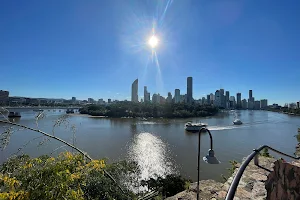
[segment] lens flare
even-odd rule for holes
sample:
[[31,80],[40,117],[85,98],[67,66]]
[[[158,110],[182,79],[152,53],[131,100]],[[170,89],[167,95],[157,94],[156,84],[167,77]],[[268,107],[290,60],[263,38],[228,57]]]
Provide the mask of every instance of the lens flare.
[[148,42],[148,43],[151,47],[153,50],[158,44],[158,38],[154,35],[152,36],[151,37]]

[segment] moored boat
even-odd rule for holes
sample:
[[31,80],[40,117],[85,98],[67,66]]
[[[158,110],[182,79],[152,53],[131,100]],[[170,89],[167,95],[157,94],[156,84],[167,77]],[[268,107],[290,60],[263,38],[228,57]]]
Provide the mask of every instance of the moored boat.
[[9,118],[20,118],[21,116],[19,112],[9,112],[8,117]]

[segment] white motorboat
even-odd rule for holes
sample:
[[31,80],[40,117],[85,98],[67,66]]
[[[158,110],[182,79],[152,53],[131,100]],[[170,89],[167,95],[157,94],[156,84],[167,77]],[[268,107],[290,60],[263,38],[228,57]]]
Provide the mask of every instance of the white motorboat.
[[188,131],[200,131],[200,129],[204,127],[204,128],[207,127],[207,124],[201,123],[195,123],[187,122],[185,125],[185,130]]
[[239,125],[243,124],[241,120],[239,119],[235,119],[233,122],[234,125]]

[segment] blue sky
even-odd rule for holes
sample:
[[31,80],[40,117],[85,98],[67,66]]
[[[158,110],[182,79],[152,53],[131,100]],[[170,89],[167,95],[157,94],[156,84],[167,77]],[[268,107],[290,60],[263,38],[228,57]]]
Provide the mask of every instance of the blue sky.
[[[83,1],[79,0],[51,1],[13,1],[1,1],[0,12],[0,58],[1,82],[0,89],[9,90],[12,96],[70,98],[75,95],[78,99],[103,98],[124,99],[130,97],[131,83],[139,77],[139,94],[143,95],[143,86],[147,85],[151,95],[155,92],[159,92],[166,96],[169,91],[173,94],[175,88],[180,88],[182,93],[186,93],[186,76],[194,76],[194,98],[199,98],[221,87],[230,91],[232,95],[241,92],[243,98],[247,98],[249,89],[253,89],[253,94],[256,99],[267,98],[270,103],[276,102],[281,103],[299,101],[300,73],[300,1],[260,1],[190,0],[159,1],[151,0],[100,0]],[[146,43],[151,35],[153,23],[159,42],[156,52],[159,67],[151,57],[151,49]]]

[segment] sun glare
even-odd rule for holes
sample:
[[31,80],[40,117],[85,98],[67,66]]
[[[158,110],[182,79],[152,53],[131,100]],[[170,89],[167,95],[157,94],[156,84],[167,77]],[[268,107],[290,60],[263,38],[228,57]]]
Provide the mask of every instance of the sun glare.
[[151,37],[148,42],[148,43],[151,47],[152,48],[154,49],[158,44],[158,38],[154,35],[152,36]]

